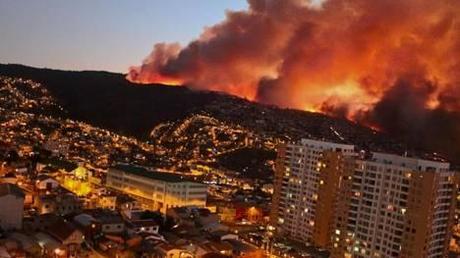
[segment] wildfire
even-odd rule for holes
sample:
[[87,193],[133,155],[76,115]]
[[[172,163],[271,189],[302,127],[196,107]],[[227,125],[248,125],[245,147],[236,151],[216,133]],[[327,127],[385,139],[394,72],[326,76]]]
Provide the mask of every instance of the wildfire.
[[166,85],[171,86],[181,86],[185,83],[182,79],[178,78],[171,77],[159,74],[153,73],[155,74],[148,74],[148,76],[145,76],[146,74],[139,73],[136,69],[132,68],[127,76],[127,79],[131,81],[135,81],[136,83],[143,84],[150,84],[154,83]]
[[143,83],[161,83],[171,85],[185,85],[198,90],[212,90],[221,91],[264,103],[325,113],[346,118],[389,131],[411,126],[427,126],[426,118],[435,121],[436,111],[451,112],[460,110],[460,0],[411,0],[399,1],[377,0],[334,0],[322,1],[320,5],[305,4],[305,0],[248,0],[249,10],[228,12],[225,21],[205,29],[201,37],[184,47],[174,44],[159,43],[141,66],[131,67],[128,77],[131,81]]

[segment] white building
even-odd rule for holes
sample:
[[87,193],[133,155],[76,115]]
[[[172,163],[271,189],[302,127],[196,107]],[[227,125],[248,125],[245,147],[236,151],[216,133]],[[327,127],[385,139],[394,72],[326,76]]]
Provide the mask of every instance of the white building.
[[460,175],[450,170],[449,163],[382,153],[370,153],[370,156],[357,154],[352,145],[347,145],[309,140],[302,140],[301,144],[284,144],[279,147],[275,173],[275,186],[272,204],[271,222],[276,228],[278,232],[291,239],[308,242],[320,247],[329,249],[332,258],[405,257],[436,258],[446,257],[455,213],[456,193],[460,180]]
[[2,183],[4,184],[0,184],[0,225],[3,230],[20,229],[22,228],[22,223],[24,207],[24,199],[25,195],[21,189],[15,185],[6,183]]
[[126,193],[136,199],[147,209],[158,210],[165,214],[168,208],[186,206],[205,207],[207,195],[207,185],[192,181],[178,174],[156,172],[147,170],[143,168],[126,165],[119,165],[109,169],[106,182],[107,187]]
[[48,176],[44,175],[40,175],[37,179],[35,185],[37,190],[51,190],[56,188],[59,186],[59,182],[52,178]]
[[130,231],[134,233],[139,233],[158,234],[159,232],[159,226],[155,221],[151,220],[134,220],[136,221],[131,221],[128,223],[128,227]]
[[323,156],[324,152],[336,152],[350,156],[355,154],[353,145],[342,144],[305,139],[302,139],[301,143],[284,145],[279,148],[275,177],[275,192],[273,200],[273,208],[271,216],[272,222],[277,228],[281,232],[292,239],[310,242],[312,239],[317,217],[316,211],[319,192],[319,187],[321,182],[320,173],[322,166]]

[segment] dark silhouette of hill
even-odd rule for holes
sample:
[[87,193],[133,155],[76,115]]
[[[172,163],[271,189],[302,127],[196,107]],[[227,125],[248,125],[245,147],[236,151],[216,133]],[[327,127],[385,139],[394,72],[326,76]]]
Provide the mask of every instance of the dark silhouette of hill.
[[153,126],[163,121],[181,119],[192,111],[200,108],[215,99],[215,93],[200,93],[194,92],[184,87],[173,87],[158,85],[154,87],[143,85],[135,85],[126,80],[122,74],[94,71],[84,71],[78,72],[47,69],[40,69],[19,65],[6,65],[0,64],[0,75],[31,79],[44,84],[67,110],[73,119],[88,122],[94,125],[113,130],[122,134],[146,137]]
[[[360,148],[378,151],[386,151],[400,154],[405,153],[423,156],[428,150],[446,154],[452,146],[447,146],[443,149],[438,147],[425,146],[423,141],[409,143],[404,140],[404,135],[395,135],[391,137],[355,123],[344,119],[331,117],[321,114],[289,109],[281,109],[276,107],[263,105],[221,93],[213,92],[194,91],[184,87],[176,87],[161,85],[141,85],[132,83],[126,80],[123,74],[112,73],[100,71],[66,71],[36,68],[12,64],[0,64],[0,75],[30,79],[44,84],[51,93],[66,110],[60,116],[67,116],[72,119],[83,121],[124,135],[130,135],[143,139],[147,139],[152,129],[159,123],[182,120],[194,114],[203,113],[225,122],[241,125],[252,130],[265,137],[284,137],[288,140],[296,140],[305,137],[357,144]],[[453,162],[459,163],[460,157],[448,156]]]

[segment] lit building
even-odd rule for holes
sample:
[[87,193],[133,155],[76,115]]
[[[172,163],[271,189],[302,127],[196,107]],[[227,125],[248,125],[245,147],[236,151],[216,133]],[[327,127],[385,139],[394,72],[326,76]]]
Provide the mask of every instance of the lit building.
[[36,196],[33,205],[38,211],[40,214],[44,214],[53,213],[60,215],[66,215],[79,212],[81,211],[83,204],[82,200],[81,200],[75,195],[71,193],[58,192],[53,194],[47,194]]
[[353,180],[351,199],[349,206],[348,219],[337,223],[339,225],[346,225],[346,232],[337,231],[337,235],[333,240],[332,257],[441,257],[447,257],[447,250],[454,218],[456,191],[458,183],[458,175],[449,170],[449,163],[424,160],[380,153],[372,153],[372,157],[368,159],[357,160]]
[[158,210],[165,214],[168,208],[176,207],[189,206],[202,207],[206,207],[207,187],[205,184],[195,182],[177,174],[149,171],[143,168],[126,165],[118,165],[108,170],[106,184],[108,187],[128,194],[139,201],[145,209]]
[[340,144],[303,139],[299,144],[286,144],[278,146],[278,157],[276,163],[272,210],[270,215],[271,223],[277,228],[278,232],[295,240],[308,242],[325,247],[329,241],[334,221],[334,207],[344,184],[341,179],[349,180],[351,162],[347,162],[355,154],[353,145]]
[[410,158],[391,154],[373,153],[369,156],[356,154],[353,146],[308,140],[302,140],[301,144],[285,144],[279,147],[275,173],[275,188],[271,216],[271,224],[276,227],[278,233],[295,240],[307,242],[320,247],[327,248],[331,253],[331,257],[425,257],[429,258],[446,257],[454,219],[459,176],[450,170],[450,163]]
[[44,174],[38,176],[35,185],[36,189],[39,190],[45,191],[47,190],[49,191],[58,187],[59,187],[59,182],[52,178],[46,175],[42,175]]

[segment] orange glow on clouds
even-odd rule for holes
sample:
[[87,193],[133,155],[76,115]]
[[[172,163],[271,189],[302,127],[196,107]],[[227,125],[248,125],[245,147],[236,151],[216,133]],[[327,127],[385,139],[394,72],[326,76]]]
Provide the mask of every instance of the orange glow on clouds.
[[440,108],[451,110],[460,110],[460,0],[412,0],[398,1],[376,0],[328,0],[314,6],[306,5],[304,0],[248,0],[250,10],[233,12],[229,10],[225,21],[205,29],[201,36],[184,47],[177,44],[158,43],[140,66],[131,68],[127,78],[133,82],[146,83],[160,83],[170,85],[186,85],[194,89],[221,91],[264,103],[342,116],[356,120],[372,120],[373,110],[382,100],[400,102],[407,96],[386,96],[390,94],[399,94],[395,87],[401,87],[403,92],[412,98],[413,104],[429,110]]

